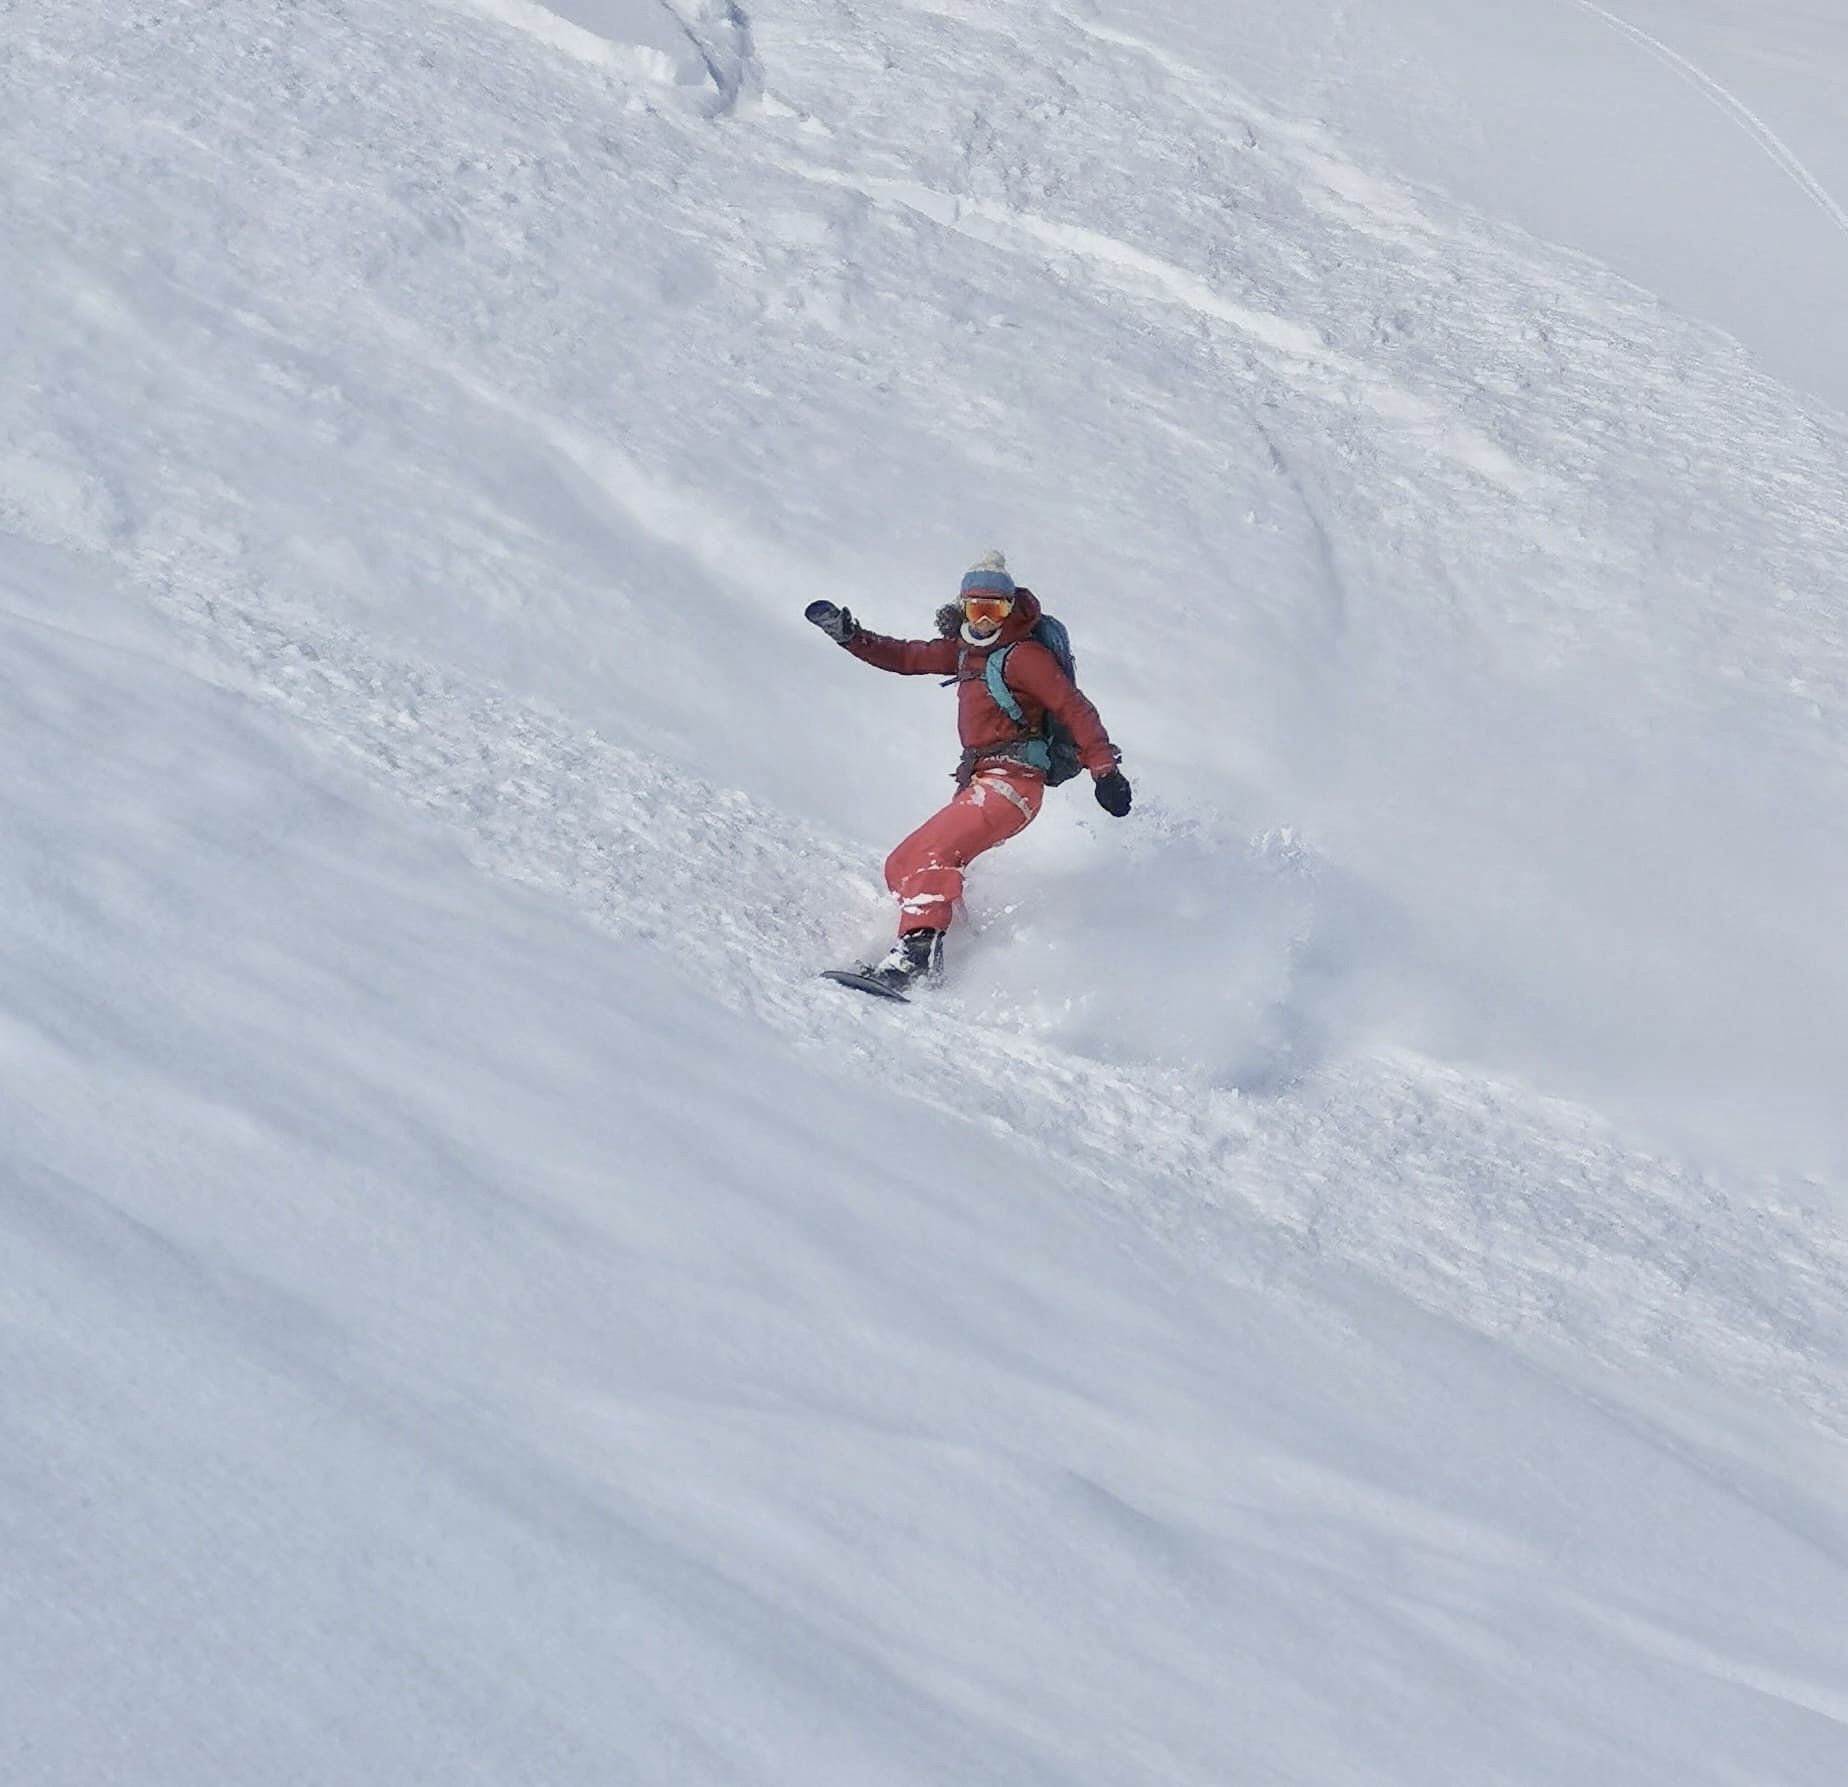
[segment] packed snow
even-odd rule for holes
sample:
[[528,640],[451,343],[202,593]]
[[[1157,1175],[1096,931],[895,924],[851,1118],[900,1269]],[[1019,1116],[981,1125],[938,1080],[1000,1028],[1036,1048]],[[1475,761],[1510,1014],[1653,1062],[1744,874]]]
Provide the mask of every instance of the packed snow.
[[[0,1779],[66,1787],[322,1782],[1632,1784],[1832,1787],[1848,1776],[1848,623],[1847,16],[1797,0],[1378,0],[904,0],[306,0],[25,0],[0,34],[0,887]],[[1121,824],[1074,786],[974,876],[944,986],[897,1009],[818,981],[889,930],[881,856],[949,791],[951,696],[853,663],[800,618],[823,595],[885,632],[923,634],[965,564],[994,544],[1062,619],[1138,794]]]

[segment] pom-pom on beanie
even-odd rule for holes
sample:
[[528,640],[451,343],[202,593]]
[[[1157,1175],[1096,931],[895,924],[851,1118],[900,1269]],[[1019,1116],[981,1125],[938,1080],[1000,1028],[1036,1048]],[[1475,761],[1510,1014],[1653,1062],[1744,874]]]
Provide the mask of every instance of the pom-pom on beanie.
[[988,594],[1014,599],[1017,586],[1007,568],[1004,554],[998,550],[991,550],[983,555],[962,577],[960,595]]

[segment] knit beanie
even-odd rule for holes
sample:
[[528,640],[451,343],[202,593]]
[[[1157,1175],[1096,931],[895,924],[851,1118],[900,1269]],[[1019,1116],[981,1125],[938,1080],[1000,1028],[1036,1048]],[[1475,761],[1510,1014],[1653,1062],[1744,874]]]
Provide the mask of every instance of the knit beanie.
[[967,596],[973,593],[990,594],[1013,600],[1017,587],[1007,568],[1004,554],[998,550],[991,550],[983,555],[962,577],[960,595]]

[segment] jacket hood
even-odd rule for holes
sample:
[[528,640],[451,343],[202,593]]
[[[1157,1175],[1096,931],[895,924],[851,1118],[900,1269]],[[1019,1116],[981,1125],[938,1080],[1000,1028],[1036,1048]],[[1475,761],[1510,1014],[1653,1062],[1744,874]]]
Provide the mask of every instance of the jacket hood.
[[1041,608],[1035,595],[1028,587],[1017,586],[1014,609],[1000,630],[995,641],[997,645],[1014,643],[1028,636],[1041,617]]

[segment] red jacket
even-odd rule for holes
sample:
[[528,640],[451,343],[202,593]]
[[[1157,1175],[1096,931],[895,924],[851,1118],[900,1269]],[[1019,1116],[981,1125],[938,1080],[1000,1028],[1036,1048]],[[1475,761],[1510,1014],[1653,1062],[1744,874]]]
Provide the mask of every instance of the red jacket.
[[[1118,756],[1094,707],[1067,676],[1047,647],[1026,638],[1042,612],[1032,592],[1024,588],[1017,590],[1014,609],[991,643],[971,647],[958,637],[904,641],[860,630],[844,647],[867,664],[899,674],[955,677],[961,667],[963,679],[958,686],[958,732],[966,753],[1006,745],[1040,733],[1048,709],[1071,731],[1085,767],[1096,778],[1116,768]],[[1024,727],[1017,727],[990,695],[983,672],[990,653],[1006,645],[1016,646],[1003,665],[1004,681],[1023,709]]]

